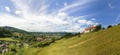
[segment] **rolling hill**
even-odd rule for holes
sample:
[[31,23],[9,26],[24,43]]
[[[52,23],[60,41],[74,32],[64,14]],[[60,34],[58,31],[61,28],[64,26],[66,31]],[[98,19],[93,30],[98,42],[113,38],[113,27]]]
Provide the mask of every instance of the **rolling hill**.
[[11,37],[17,34],[13,34],[16,33],[22,34],[26,34],[30,35],[30,33],[24,30],[12,27],[7,26],[4,26],[0,27],[0,38]]
[[27,31],[16,28],[7,26],[2,27],[0,28],[4,28],[4,29],[9,31],[12,32],[24,33],[29,33]]
[[111,28],[105,30],[101,30],[97,32],[86,33],[86,34],[81,35],[81,37],[74,36],[74,37],[67,39],[62,39],[57,41],[49,46],[43,48],[38,51],[37,50],[37,55],[120,55],[120,24],[119,26],[115,26]]

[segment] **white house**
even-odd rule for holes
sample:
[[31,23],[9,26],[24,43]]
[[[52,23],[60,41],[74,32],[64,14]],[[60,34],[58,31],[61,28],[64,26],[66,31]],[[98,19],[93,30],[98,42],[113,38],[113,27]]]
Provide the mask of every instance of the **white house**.
[[84,33],[87,33],[92,31],[95,30],[96,26],[91,26],[87,28],[85,28]]

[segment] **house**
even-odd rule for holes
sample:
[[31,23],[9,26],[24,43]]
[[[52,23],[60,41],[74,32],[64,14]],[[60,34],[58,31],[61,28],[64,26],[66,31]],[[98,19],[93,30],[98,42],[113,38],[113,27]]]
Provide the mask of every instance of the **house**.
[[39,37],[38,36],[37,41],[43,41],[44,39],[45,38]]
[[39,35],[37,38],[37,41],[44,41],[45,37],[43,35]]
[[92,31],[96,29],[96,26],[92,26],[94,25],[91,26],[87,28],[85,28],[84,33],[87,33]]

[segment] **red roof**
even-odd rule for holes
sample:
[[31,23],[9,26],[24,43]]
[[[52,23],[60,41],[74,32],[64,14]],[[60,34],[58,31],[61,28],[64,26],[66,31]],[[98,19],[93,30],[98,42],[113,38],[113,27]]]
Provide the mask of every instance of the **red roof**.
[[92,26],[90,27],[85,29],[86,31],[89,30],[96,28],[96,26]]

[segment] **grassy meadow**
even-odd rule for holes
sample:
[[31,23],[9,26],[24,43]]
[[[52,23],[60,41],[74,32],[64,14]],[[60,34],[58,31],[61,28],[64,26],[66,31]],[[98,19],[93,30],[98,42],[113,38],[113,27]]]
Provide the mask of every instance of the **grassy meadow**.
[[81,37],[73,37],[68,39],[64,39],[57,41],[49,46],[46,47],[39,50],[37,54],[38,55],[120,55],[120,28],[119,30],[120,26],[116,26],[111,28],[110,28],[106,30],[102,30],[97,32],[91,33],[89,33],[81,35]]
[[9,41],[17,41],[11,38],[0,38],[0,40]]

